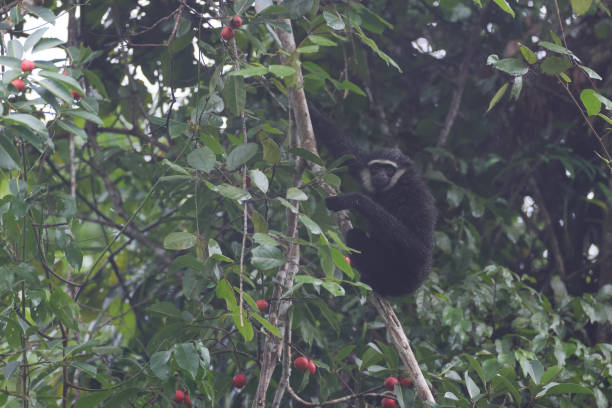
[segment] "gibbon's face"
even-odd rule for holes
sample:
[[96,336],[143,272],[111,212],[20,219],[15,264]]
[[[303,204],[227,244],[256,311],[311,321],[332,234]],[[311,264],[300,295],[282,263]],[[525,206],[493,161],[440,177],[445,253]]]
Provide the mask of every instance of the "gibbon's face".
[[383,192],[392,188],[397,182],[400,177],[404,174],[405,170],[404,168],[400,168],[396,162],[389,160],[372,160],[368,162],[367,167],[362,170],[360,175],[362,184],[365,190],[370,193]]

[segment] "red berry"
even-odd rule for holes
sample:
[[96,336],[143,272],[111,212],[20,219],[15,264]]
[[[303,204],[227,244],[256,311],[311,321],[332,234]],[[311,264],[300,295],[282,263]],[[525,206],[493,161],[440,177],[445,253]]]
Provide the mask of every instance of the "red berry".
[[241,17],[236,15],[236,16],[233,17],[230,22],[230,26],[234,29],[239,29],[242,25],[242,21]]
[[225,26],[221,31],[221,35],[224,40],[230,40],[233,38],[234,38],[235,33],[233,29],[231,27],[227,26]]
[[256,301],[256,304],[258,308],[262,313],[267,310],[269,306],[268,302],[264,299],[260,299]]
[[400,377],[399,380],[400,385],[403,387],[411,387],[412,385],[412,381],[410,378],[404,377]]
[[188,393],[185,393],[185,397],[184,401],[187,406],[190,407],[191,407],[191,405],[190,398]]
[[25,89],[25,85],[24,81],[18,78],[10,82],[18,91],[22,91]]
[[395,385],[397,385],[399,382],[397,378],[395,377],[388,377],[384,382],[384,387],[388,389],[389,390],[393,390]]
[[21,64],[21,68],[23,72],[30,72],[34,69],[35,65],[36,64],[32,61],[28,60],[23,60]]
[[349,257],[347,256],[345,256],[345,259],[349,265],[351,265],[351,261]]
[[310,373],[310,375],[314,375],[316,372],[316,367],[315,363],[311,360],[309,360],[308,363],[308,369]]
[[73,96],[75,100],[79,100],[81,99],[83,95],[80,93],[74,90],[70,90],[70,92]]
[[246,384],[246,377],[244,374],[240,373],[236,375],[233,378],[232,382],[234,387],[239,388],[241,388],[245,386]]
[[383,398],[382,401],[382,407],[385,408],[395,408],[396,406],[396,401],[393,399],[387,398]]
[[184,391],[180,390],[176,390],[175,394],[174,401],[178,403],[182,402],[185,398],[185,394]]
[[295,368],[303,372],[304,372],[309,369],[309,360],[305,357],[302,356],[295,359],[294,364]]

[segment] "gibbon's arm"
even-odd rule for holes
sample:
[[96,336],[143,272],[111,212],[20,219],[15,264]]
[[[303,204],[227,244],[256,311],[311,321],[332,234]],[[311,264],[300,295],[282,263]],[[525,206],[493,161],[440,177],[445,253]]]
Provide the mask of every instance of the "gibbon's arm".
[[363,160],[363,152],[351,142],[349,138],[328,118],[323,114],[310,102],[308,105],[316,138],[325,145],[336,159],[344,155],[352,155],[356,158],[344,162],[348,165],[351,172],[357,174],[364,167]]
[[392,214],[368,196],[362,193],[354,192],[336,196],[326,197],[326,205],[330,210],[335,211],[350,209],[356,210],[368,219],[374,225],[377,230],[385,230],[389,235],[389,240],[399,243],[403,246],[415,250],[424,255],[427,254],[426,244],[407,226]]

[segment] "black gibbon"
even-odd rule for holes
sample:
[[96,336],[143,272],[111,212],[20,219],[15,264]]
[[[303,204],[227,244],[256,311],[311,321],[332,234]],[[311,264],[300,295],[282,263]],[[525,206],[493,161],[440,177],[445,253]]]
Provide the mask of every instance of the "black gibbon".
[[382,149],[372,152],[365,152],[358,148],[328,119],[309,103],[315,135],[335,157],[352,154],[354,158],[347,161],[349,172],[360,181],[363,192],[350,192],[326,198],[326,206],[331,211],[353,210],[368,220],[369,228],[367,233],[357,228],[349,230],[345,238],[348,246],[361,252],[350,255],[352,265],[360,272],[362,281],[368,284],[379,294],[389,296],[405,295],[418,289],[426,278],[431,264],[434,241],[433,235],[436,216],[434,199],[427,185],[409,158],[396,149]]

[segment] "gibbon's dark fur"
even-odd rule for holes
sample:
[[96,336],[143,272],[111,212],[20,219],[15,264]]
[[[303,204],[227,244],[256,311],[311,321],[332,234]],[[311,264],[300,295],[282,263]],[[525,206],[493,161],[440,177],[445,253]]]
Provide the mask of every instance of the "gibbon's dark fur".
[[362,281],[369,284],[378,294],[392,296],[405,295],[418,289],[426,278],[432,261],[433,237],[436,214],[434,199],[427,185],[415,168],[411,160],[397,149],[382,149],[372,152],[365,152],[354,146],[348,138],[313,106],[309,104],[312,121],[316,137],[336,158],[348,154],[356,157],[347,161],[350,173],[361,182],[363,192],[351,192],[326,198],[326,207],[332,211],[354,210],[369,221],[369,233],[356,228],[349,231],[346,236],[347,246],[361,251],[350,255],[352,266],[359,270]]

